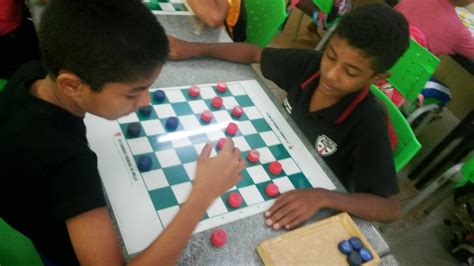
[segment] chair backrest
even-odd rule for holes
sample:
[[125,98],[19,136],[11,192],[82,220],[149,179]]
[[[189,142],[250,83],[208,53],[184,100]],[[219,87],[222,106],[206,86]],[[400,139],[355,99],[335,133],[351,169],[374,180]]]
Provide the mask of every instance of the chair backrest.
[[387,79],[407,100],[414,101],[436,69],[440,61],[439,59],[415,41],[411,37],[409,47],[405,53],[395,64],[388,72],[392,75]]
[[7,80],[1,79],[0,80],[0,90],[1,92],[7,83]]
[[284,0],[244,0],[247,18],[247,22],[246,33],[247,37],[246,42],[258,45],[262,47],[265,47],[279,31],[287,16],[286,9],[286,4]]
[[458,182],[456,183],[456,187],[461,187],[465,186],[468,182],[474,183],[474,156],[471,156],[469,159],[465,160],[465,161],[462,166],[461,173],[462,171],[462,179]]
[[392,125],[395,131],[398,140],[397,145],[393,153],[394,160],[396,171],[399,172],[416,154],[421,148],[421,144],[420,144],[411,128],[403,115],[397,107],[393,103],[377,86],[371,85],[370,89],[377,98],[382,101],[385,106],[389,116]]
[[44,265],[30,240],[12,228],[2,219],[0,219],[0,265]]

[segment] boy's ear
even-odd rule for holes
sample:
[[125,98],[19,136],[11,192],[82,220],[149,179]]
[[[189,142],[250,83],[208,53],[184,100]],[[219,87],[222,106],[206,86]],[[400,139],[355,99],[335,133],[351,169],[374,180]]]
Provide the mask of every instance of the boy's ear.
[[370,84],[374,84],[382,80],[385,80],[391,76],[391,74],[389,73],[381,73],[374,75],[371,80],[370,83]]
[[59,89],[66,95],[72,97],[79,95],[81,92],[85,87],[85,85],[80,78],[76,75],[70,72],[63,72],[59,73],[56,79],[56,83]]

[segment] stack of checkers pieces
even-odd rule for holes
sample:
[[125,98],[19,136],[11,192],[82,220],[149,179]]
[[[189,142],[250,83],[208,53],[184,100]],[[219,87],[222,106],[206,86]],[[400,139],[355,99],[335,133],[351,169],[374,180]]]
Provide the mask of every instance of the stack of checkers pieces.
[[359,238],[354,236],[347,240],[343,240],[338,244],[338,248],[341,253],[347,256],[347,261],[351,266],[360,265],[369,261],[373,259],[371,252],[366,248],[364,246],[362,242]]

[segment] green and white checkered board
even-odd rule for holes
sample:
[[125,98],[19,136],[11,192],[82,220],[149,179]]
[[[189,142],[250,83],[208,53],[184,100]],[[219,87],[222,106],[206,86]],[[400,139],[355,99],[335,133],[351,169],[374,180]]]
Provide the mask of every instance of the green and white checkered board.
[[160,14],[181,15],[192,15],[193,13],[191,9],[187,4],[187,0],[148,0],[143,2],[145,3],[143,4],[147,5],[154,14]]
[[[264,211],[275,201],[264,193],[267,184],[273,182],[278,185],[282,193],[294,189],[317,187],[334,188],[330,181],[265,94],[256,81],[230,82],[225,93],[218,92],[214,84],[200,85],[201,93],[197,99],[188,95],[188,86],[164,89],[167,98],[161,103],[153,102],[153,93],[156,89],[150,90],[152,101],[152,114],[146,117],[137,112],[119,119],[113,127],[114,141],[108,149],[114,149],[120,153],[120,161],[101,168],[100,157],[108,158],[113,155],[99,153],[99,167],[103,179],[110,177],[110,186],[103,180],[116,217],[119,209],[123,209],[121,216],[140,205],[147,207],[147,215],[139,214],[142,220],[148,215],[157,228],[156,234],[160,233],[174,217],[190,193],[195,175],[196,160],[206,142],[211,141],[213,145],[212,157],[217,154],[217,143],[219,139],[226,136],[225,129],[230,122],[238,124],[239,131],[232,137],[236,146],[241,150],[242,156],[247,162],[246,168],[242,171],[243,177],[239,183],[214,201],[199,224],[196,231],[204,230]],[[227,204],[227,195],[236,191],[242,195],[243,203],[239,208],[233,208]],[[151,170],[140,172],[137,167],[138,159],[143,156],[149,156],[153,162]],[[127,125],[134,122],[139,122],[142,128],[140,135],[132,138],[127,135]],[[165,127],[166,119],[173,116],[179,117],[179,125],[176,131],[167,132]],[[117,219],[128,250],[132,253],[147,247],[141,242],[140,246],[128,244],[124,236],[124,231],[134,230],[121,228],[121,220]],[[124,174],[110,173],[120,166],[128,172],[126,182],[121,185],[113,177]],[[283,170],[277,177],[269,172],[268,165],[275,160],[282,164]],[[252,163],[246,160],[247,152],[253,148],[260,152],[260,162]],[[204,110],[212,110],[213,120],[208,124],[202,122],[199,117]],[[231,117],[231,110],[236,104],[243,108],[244,114],[239,118]],[[212,107],[211,102],[214,96],[220,96],[224,99],[222,108],[216,109]],[[141,192],[129,191],[128,185],[141,183]],[[114,200],[123,202],[126,207],[114,205]],[[131,194],[137,194],[129,201],[122,199]],[[118,190],[127,195],[113,195]],[[122,185],[124,189],[116,189]],[[265,97],[263,101],[258,97]]]

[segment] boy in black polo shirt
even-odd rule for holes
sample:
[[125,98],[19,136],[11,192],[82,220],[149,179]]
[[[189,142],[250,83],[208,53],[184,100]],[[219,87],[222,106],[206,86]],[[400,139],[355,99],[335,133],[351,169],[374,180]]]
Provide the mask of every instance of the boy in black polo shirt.
[[384,108],[369,91],[368,86],[378,80],[388,78],[386,72],[408,48],[408,25],[403,16],[389,7],[381,4],[374,4],[359,8],[342,18],[324,53],[312,50],[260,48],[250,44],[208,44],[190,43],[170,37],[171,59],[183,59],[195,56],[206,55],[242,63],[260,63],[263,75],[288,92],[284,105],[287,111],[350,193],[339,193],[318,188],[306,190],[296,190],[283,194],[265,214],[267,224],[275,229],[285,228],[290,229],[305,221],[321,208],[332,208],[375,221],[388,222],[396,220],[400,214],[400,203],[396,195],[398,191],[397,181],[387,129],[387,118]]
[[[109,119],[115,119],[134,111],[139,107],[149,103],[149,88],[160,72],[169,52],[168,42],[164,30],[147,8],[138,0],[97,1],[93,0],[52,0],[42,14],[39,36],[43,63],[35,62],[24,65],[10,80],[0,95],[0,167],[2,171],[0,178],[0,217],[17,230],[31,239],[46,265],[124,265],[119,242],[107,210],[97,166],[97,157],[88,147],[83,119],[87,112]],[[199,158],[192,192],[176,217],[155,241],[132,260],[131,264],[157,265],[162,264],[174,264],[196,225],[215,197],[226,191],[236,183],[244,166],[238,150],[233,148],[233,141],[227,141],[222,150],[215,158],[209,159],[212,145],[206,144]]]

